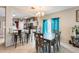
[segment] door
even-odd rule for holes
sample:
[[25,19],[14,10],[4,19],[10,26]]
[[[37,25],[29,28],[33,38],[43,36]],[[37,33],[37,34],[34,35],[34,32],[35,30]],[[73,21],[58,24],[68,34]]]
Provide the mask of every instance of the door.
[[0,7],[0,43],[2,46],[5,42],[5,28],[6,30],[5,25],[5,7]]

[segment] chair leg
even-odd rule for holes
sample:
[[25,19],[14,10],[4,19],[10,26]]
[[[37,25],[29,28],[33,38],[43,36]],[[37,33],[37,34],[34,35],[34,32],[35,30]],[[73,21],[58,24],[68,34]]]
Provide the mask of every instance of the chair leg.
[[21,37],[19,35],[20,45],[21,43]]
[[19,35],[20,41],[20,45],[22,43],[23,46],[23,39],[21,34]]
[[48,47],[49,46],[45,45],[44,51],[47,52],[48,48]]
[[51,53],[51,42],[49,40],[49,53]]
[[58,52],[60,49],[60,38],[57,44]]
[[14,35],[14,43],[16,49],[17,46],[17,35]]
[[24,42],[23,43],[23,38],[21,39],[22,41],[22,46]]
[[27,42],[28,44],[29,35],[28,33],[27,36]]
[[60,45],[60,38],[59,40],[59,47]]
[[47,48],[49,48],[49,44],[47,42],[45,45],[44,52],[46,52],[47,53],[49,49]]
[[57,51],[59,51],[59,47],[58,42],[56,46],[57,46]]
[[38,52],[38,47],[36,45],[36,52]]
[[36,40],[36,51],[38,54],[38,44]]
[[53,46],[53,51],[55,54],[55,43]]
[[43,54],[44,52],[44,45],[42,48]]
[[15,49],[17,46],[17,42],[15,42]]
[[27,44],[29,42],[30,38],[30,34],[27,34]]

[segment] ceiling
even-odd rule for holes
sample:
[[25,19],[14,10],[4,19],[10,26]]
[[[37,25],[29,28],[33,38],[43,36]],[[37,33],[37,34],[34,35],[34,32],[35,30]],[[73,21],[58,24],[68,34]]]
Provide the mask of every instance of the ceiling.
[[[17,17],[26,17],[24,16],[30,17],[35,15],[37,13],[35,12],[41,11],[40,8],[42,8],[42,10],[45,14],[46,15],[57,12],[61,11],[66,9],[73,8],[73,6],[34,6],[34,10],[32,7],[33,6],[13,6],[13,14]],[[0,9],[0,16],[4,16],[5,14],[5,9],[1,8]]]

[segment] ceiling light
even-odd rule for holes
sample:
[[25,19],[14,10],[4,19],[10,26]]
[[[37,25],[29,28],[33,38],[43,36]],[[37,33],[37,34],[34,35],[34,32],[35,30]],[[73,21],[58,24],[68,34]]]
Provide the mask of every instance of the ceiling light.
[[37,12],[36,15],[37,17],[41,17],[44,16],[44,12]]
[[12,16],[15,17],[17,15],[13,14]]

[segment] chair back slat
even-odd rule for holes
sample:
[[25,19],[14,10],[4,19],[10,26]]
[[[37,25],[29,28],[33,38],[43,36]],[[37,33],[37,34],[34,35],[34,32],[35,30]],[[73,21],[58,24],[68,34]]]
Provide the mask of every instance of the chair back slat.
[[43,38],[43,34],[41,33],[35,33],[36,42],[39,43],[36,45],[41,46],[43,45],[43,40],[44,42]]

